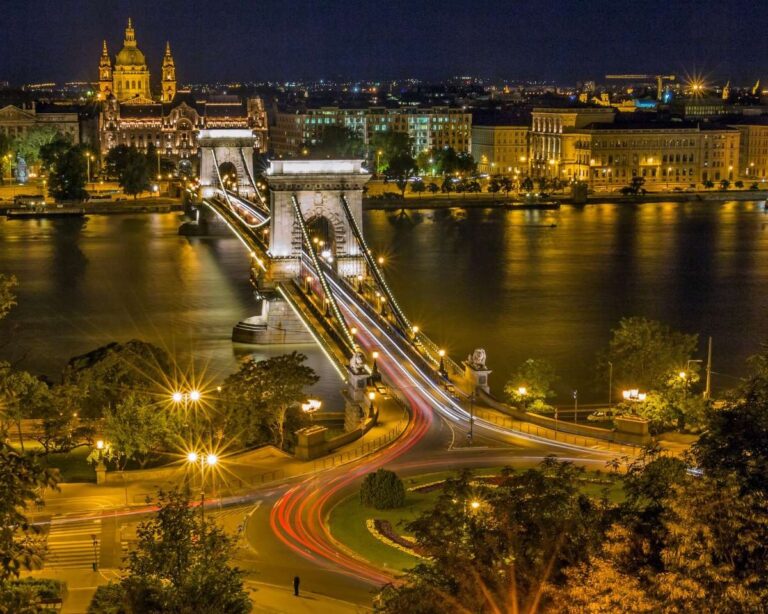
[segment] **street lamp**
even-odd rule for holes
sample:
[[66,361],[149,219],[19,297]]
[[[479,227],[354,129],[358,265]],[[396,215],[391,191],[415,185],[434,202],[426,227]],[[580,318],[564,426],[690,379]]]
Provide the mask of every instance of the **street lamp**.
[[622,396],[625,400],[633,402],[641,402],[645,401],[647,397],[646,393],[641,392],[637,389],[631,389],[622,391]]
[[302,403],[301,408],[304,413],[310,416],[310,420],[313,421],[313,416],[315,412],[319,410],[322,404],[321,400],[313,399],[309,399],[304,403]]
[[446,353],[444,349],[439,349],[438,354],[440,359],[439,364],[439,374],[443,377],[447,379],[448,375],[445,367],[444,358]]
[[475,510],[479,509],[480,505],[480,502],[477,500],[472,500],[470,504],[470,507],[474,510]]
[[375,391],[370,391],[368,394],[368,398],[370,402],[369,415],[372,416],[374,415],[375,407],[374,402],[376,395]]
[[375,382],[380,379],[380,375],[378,371],[377,360],[379,356],[379,351],[372,351],[372,358],[371,381]]

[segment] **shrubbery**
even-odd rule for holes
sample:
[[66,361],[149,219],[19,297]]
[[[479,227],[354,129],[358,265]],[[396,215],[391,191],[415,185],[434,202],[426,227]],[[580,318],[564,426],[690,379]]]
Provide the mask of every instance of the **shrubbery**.
[[402,481],[394,472],[383,469],[378,469],[375,473],[371,473],[366,476],[361,487],[360,496],[361,504],[367,507],[372,507],[376,509],[389,509],[401,507],[405,501],[405,489]]

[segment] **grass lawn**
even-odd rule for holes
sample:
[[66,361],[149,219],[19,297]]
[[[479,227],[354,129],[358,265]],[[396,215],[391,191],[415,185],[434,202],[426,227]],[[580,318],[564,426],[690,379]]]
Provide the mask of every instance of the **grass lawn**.
[[86,446],[81,446],[67,453],[50,454],[42,458],[44,463],[49,467],[59,469],[63,482],[96,482],[96,476],[94,467],[86,462],[90,449]]
[[[401,571],[412,567],[419,562],[418,558],[386,544],[374,537],[367,529],[366,520],[375,518],[391,522],[393,527],[402,535],[406,534],[403,525],[432,507],[441,493],[441,488],[427,493],[406,492],[406,502],[404,507],[392,510],[379,510],[363,507],[359,501],[359,492],[354,493],[342,501],[332,509],[329,522],[332,535],[349,549],[359,554],[375,565],[383,568]],[[606,494],[610,502],[615,503],[622,502],[624,495],[620,479],[609,485],[584,481],[579,485],[583,492],[592,497],[598,498]],[[421,485],[439,481],[456,475],[456,471],[445,471],[403,479],[406,489]],[[474,470],[474,475],[479,476],[499,475],[500,467]],[[597,477],[595,472],[586,472],[585,478]],[[600,477],[609,478],[607,473],[601,471]]]

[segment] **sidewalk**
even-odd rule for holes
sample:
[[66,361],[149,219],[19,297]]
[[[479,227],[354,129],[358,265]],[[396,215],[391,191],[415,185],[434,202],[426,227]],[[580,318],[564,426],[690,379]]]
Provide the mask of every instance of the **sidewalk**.
[[298,597],[294,596],[292,588],[260,583],[246,580],[245,584],[247,588],[251,590],[251,598],[254,605],[253,611],[257,613],[282,614],[354,614],[371,612],[371,609],[363,606],[339,600],[315,593],[301,591]]

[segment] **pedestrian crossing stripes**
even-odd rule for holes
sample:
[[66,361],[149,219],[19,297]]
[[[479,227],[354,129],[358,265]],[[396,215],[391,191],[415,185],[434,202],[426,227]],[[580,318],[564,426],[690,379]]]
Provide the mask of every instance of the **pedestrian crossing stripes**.
[[44,564],[44,568],[93,568],[94,562],[98,562],[101,539],[101,519],[93,519],[69,521],[63,518],[54,518],[51,522],[50,528],[47,538],[47,552]]

